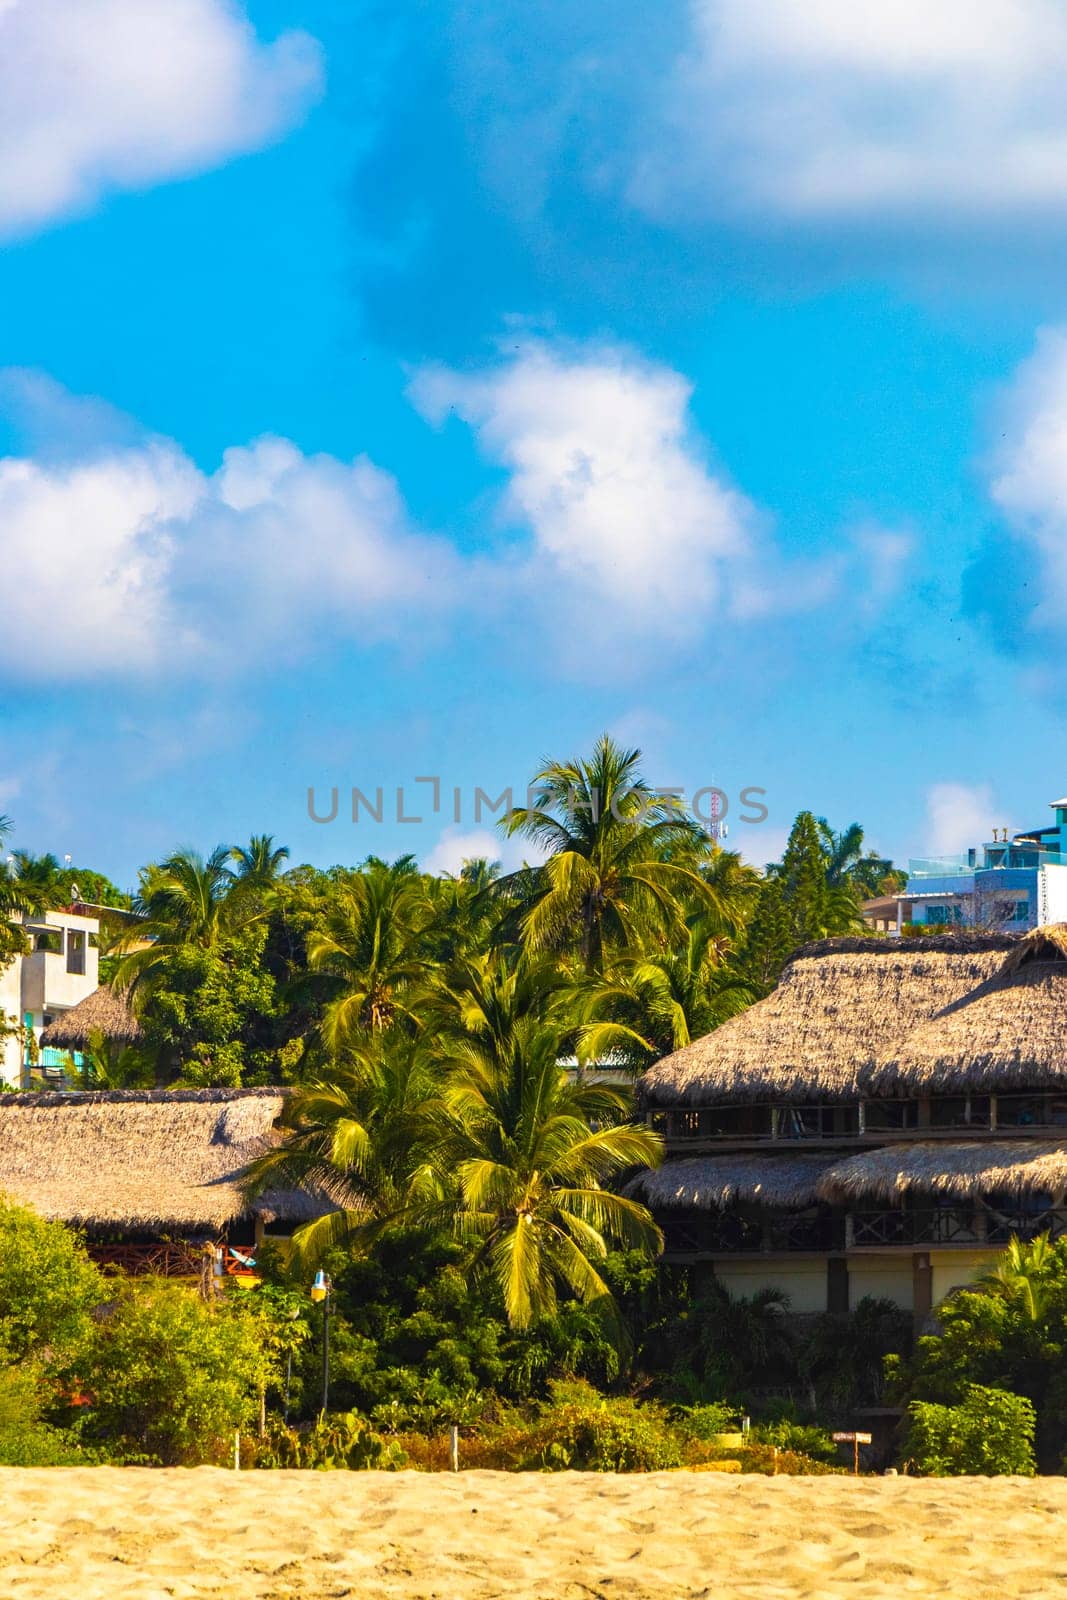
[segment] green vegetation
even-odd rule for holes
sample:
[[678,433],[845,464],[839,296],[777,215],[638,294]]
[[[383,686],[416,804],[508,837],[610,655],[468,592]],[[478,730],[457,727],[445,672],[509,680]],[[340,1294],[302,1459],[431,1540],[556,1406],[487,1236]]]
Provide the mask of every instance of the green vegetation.
[[[288,1143],[262,1158],[251,1179],[261,1189],[299,1177],[326,1180],[341,1209],[298,1231],[292,1250],[264,1250],[261,1288],[205,1304],[190,1287],[101,1276],[69,1231],[0,1206],[0,1457],[170,1462],[227,1460],[237,1430],[260,1465],[435,1465],[452,1426],[462,1429],[465,1460],[529,1469],[568,1465],[609,1471],[716,1462],[715,1436],[745,1411],[762,1420],[745,1459],[749,1470],[829,1469],[834,1456],[813,1424],[879,1395],[882,1354],[904,1348],[890,1314],[867,1308],[802,1333],[773,1294],[742,1300],[655,1264],[660,1235],[648,1211],[625,1193],[631,1172],[660,1158],[659,1136],[633,1119],[632,1074],[734,1014],[770,988],[798,941],[862,929],[860,901],[891,869],[863,851],[862,831],[800,814],[781,862],[761,873],[717,845],[673,796],[656,793],[640,774],[640,755],[602,739],[588,758],[546,762],[533,781],[531,803],[506,817],[503,831],[536,847],[540,863],[505,875],[494,862],[470,861],[456,877],[428,877],[410,857],[323,870],[295,865],[268,834],[201,854],[184,849],[144,868],[130,916],[103,920],[103,975],[128,990],[143,1036],[135,1046],[91,1040],[72,1086],[290,1084]],[[25,856],[0,887],[10,913],[61,903],[72,887],[53,858]],[[322,1310],[307,1299],[308,1274],[319,1265],[331,1276],[331,1413],[320,1418]],[[119,905],[114,887],[77,871],[79,890]]]
[[965,1475],[1034,1475],[1035,1467],[1033,1448],[1035,1417],[1033,1405],[1025,1397],[999,1389],[971,1385],[957,1406],[945,1406],[930,1402],[912,1401],[908,1413],[908,1426],[903,1452],[918,1472],[934,1476]]

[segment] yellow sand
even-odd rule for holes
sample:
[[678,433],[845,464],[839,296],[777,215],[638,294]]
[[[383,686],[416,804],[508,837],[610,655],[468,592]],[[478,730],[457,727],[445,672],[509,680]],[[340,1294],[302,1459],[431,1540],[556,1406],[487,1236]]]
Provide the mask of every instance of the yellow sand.
[[555,1600],[680,1600],[697,1595],[721,1600],[792,1600],[796,1597],[951,1596],[990,1600],[1067,1595],[1067,1480],[774,1479],[681,1473],[619,1477],[574,1474],[520,1475],[474,1472],[449,1475],[63,1469],[0,1471],[0,1595],[5,1600],[185,1600],[189,1597],[242,1600]]

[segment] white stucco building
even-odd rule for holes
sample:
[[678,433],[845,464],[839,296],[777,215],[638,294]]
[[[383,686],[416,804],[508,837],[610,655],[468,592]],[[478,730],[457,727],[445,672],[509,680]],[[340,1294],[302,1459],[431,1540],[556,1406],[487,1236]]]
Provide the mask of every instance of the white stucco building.
[[[19,918],[31,948],[25,955],[18,956],[0,972],[0,1012],[7,1027],[19,1030],[0,1037],[0,1077],[10,1086],[22,1085],[28,1064],[27,1036],[31,1033],[37,1041],[45,1025],[85,998],[98,987],[99,953],[97,946],[99,919],[67,908]],[[52,1052],[44,1051],[39,1064],[46,1074],[60,1063],[51,1061]]]

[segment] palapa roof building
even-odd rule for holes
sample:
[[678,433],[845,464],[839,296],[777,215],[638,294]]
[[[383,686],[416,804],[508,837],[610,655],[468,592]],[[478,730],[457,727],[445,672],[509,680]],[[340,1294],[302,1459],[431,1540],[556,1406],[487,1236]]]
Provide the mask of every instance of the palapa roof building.
[[853,938],[823,941],[798,950],[771,996],[655,1065],[638,1083],[638,1096],[647,1116],[666,1136],[666,1163],[633,1183],[663,1222],[667,1259],[703,1264],[742,1292],[771,1282],[788,1289],[800,1310],[842,1309],[866,1293],[884,1294],[922,1315],[951,1288],[985,1266],[1012,1235],[1067,1234],[1067,925],[1054,925],[1020,936],[975,933],[916,938]]
[[722,1098],[732,1101],[847,1099],[857,1095],[861,1077],[895,1044],[901,1045],[917,1027],[950,1008],[995,974],[1018,942],[1009,935],[976,935],[966,938],[930,937],[898,940],[881,937],[830,939],[800,948],[771,995],[655,1065],[638,1083],[638,1093],[647,1106],[697,1105]]
[[0,1095],[0,1192],[51,1219],[78,1225],[97,1233],[145,1235],[220,1236],[242,1224],[306,1221],[332,1208],[323,1194],[292,1190],[248,1198],[244,1186],[250,1162],[280,1141],[275,1125],[285,1101],[283,1090],[271,1088],[110,1091]]
[[142,1031],[125,992],[102,984],[80,1002],[61,1014],[41,1032],[39,1043],[44,1047],[71,1050],[85,1050],[95,1034],[101,1034],[107,1040],[122,1044],[136,1044],[142,1039]]

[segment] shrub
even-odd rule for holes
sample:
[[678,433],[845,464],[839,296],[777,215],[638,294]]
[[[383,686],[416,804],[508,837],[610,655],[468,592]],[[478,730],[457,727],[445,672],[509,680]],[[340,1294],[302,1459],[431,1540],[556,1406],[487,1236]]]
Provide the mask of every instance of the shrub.
[[783,1418],[777,1421],[758,1425],[753,1429],[752,1442],[766,1445],[807,1457],[813,1460],[835,1465],[839,1463],[838,1449],[829,1432],[816,1426],[801,1424],[787,1418]]
[[45,1392],[33,1367],[11,1367],[0,1371],[0,1467],[38,1467],[89,1464],[94,1458],[80,1449],[73,1436],[42,1421]]
[[237,1299],[210,1307],[190,1288],[158,1279],[143,1279],[125,1286],[111,1314],[102,1320],[73,1374],[93,1400],[85,1418],[86,1436],[103,1442],[115,1457],[180,1464],[229,1459],[235,1431],[247,1426],[257,1411],[260,1389],[276,1376],[262,1319]]
[[385,1440],[356,1413],[329,1414],[304,1431],[278,1427],[267,1443],[256,1448],[255,1463],[257,1467],[277,1467],[322,1470],[394,1470],[407,1465],[406,1453],[396,1440]]
[[710,1441],[718,1434],[739,1429],[739,1408],[726,1402],[714,1402],[698,1405],[673,1407],[670,1413],[672,1421],[683,1439],[688,1440]]
[[655,1471],[681,1464],[681,1445],[678,1435],[672,1430],[664,1408],[654,1404],[644,1405],[628,1397],[604,1398],[583,1380],[550,1384],[550,1399],[541,1408],[519,1466],[614,1472]]
[[45,1221],[29,1210],[0,1198],[0,1348],[9,1359],[18,1360],[46,1345],[55,1350],[68,1350],[85,1340],[91,1328],[90,1310],[113,1294],[109,1285],[89,1259],[79,1237],[60,1223]]
[[994,1388],[971,1385],[960,1405],[950,1406],[914,1400],[909,1407],[904,1455],[921,1473],[937,1476],[973,1474],[980,1475],[1035,1474],[1033,1443],[1036,1417],[1033,1405],[1025,1397]]

